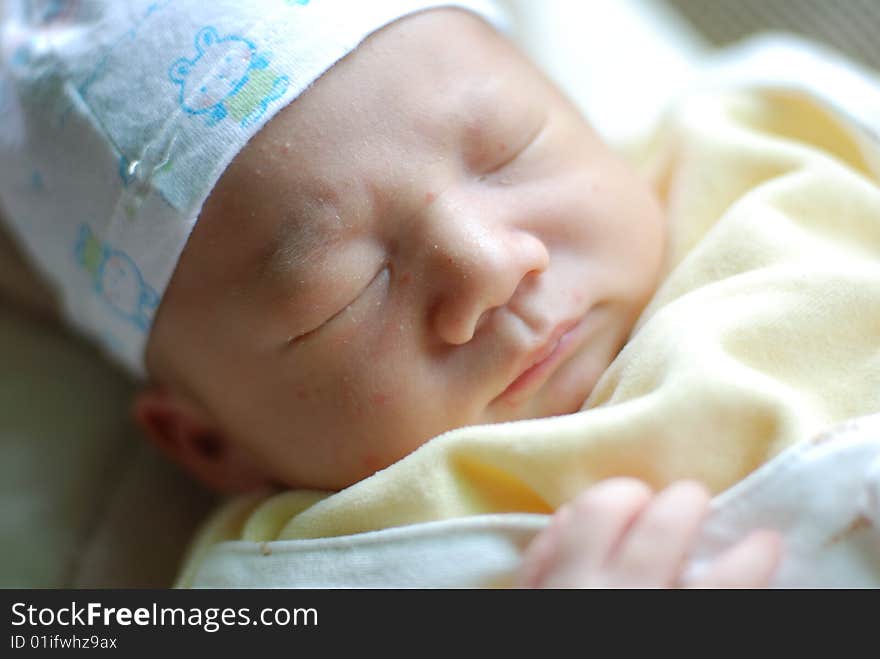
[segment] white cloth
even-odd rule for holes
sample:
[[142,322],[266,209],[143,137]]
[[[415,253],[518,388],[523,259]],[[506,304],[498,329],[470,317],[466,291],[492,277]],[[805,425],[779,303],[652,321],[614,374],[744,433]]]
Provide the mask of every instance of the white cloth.
[[363,3],[346,0],[177,0],[47,0],[39,1],[9,0],[0,7],[0,203],[22,245],[42,274],[59,289],[62,307],[71,324],[98,342],[111,356],[139,375],[144,375],[143,352],[151,321],[204,201],[230,161],[248,140],[277,112],[374,31],[404,15],[435,6],[461,6],[504,28],[503,17],[490,0],[372,0]]

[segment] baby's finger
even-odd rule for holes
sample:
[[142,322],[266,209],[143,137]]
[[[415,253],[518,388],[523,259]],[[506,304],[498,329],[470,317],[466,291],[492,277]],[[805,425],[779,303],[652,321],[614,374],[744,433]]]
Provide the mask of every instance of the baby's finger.
[[605,580],[601,573],[602,567],[611,551],[618,543],[620,538],[651,500],[652,492],[642,481],[626,478],[614,478],[602,482],[586,490],[565,507],[565,513],[557,527],[556,546],[550,565],[546,571],[540,585],[544,587],[587,587],[604,585]]
[[710,494],[704,486],[694,481],[681,481],[671,485],[657,495],[636,521],[610,557],[607,567],[613,586],[646,587],[669,587],[676,583],[687,555],[695,539],[701,523],[708,509]]
[[753,532],[743,540],[716,559],[699,578],[686,585],[693,588],[752,588],[767,587],[775,572],[782,554],[782,540],[779,534],[773,531],[761,530]]
[[559,532],[568,522],[567,518],[571,512],[570,508],[564,506],[557,511],[552,518],[550,524],[533,539],[526,550],[517,582],[517,588],[536,588],[540,587],[548,570],[554,561],[559,545]]

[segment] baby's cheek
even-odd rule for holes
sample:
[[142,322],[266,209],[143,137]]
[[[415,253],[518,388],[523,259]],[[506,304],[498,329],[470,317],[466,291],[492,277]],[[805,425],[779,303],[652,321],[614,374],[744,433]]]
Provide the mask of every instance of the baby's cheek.
[[394,331],[385,324],[371,335],[369,322],[361,325],[360,332],[353,336],[341,332],[329,343],[321,375],[324,393],[331,393],[333,400],[328,402],[331,411],[326,420],[337,428],[335,432],[342,445],[340,458],[349,450],[348,460],[356,454],[359,467],[372,470],[383,468],[412,451],[438,430],[447,430],[439,424],[438,412],[449,407],[441,395],[446,388],[440,376],[442,369],[426,368],[427,360],[416,352],[415,341],[406,341],[406,323],[394,322]]

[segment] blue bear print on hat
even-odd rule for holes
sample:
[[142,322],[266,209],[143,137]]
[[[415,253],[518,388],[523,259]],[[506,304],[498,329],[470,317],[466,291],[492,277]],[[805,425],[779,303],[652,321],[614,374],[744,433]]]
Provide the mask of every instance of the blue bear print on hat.
[[267,56],[258,53],[255,45],[246,39],[236,36],[220,37],[214,27],[201,28],[195,38],[196,56],[192,59],[180,58],[172,66],[169,72],[171,80],[180,86],[180,105],[187,113],[205,116],[207,125],[212,126],[228,116],[245,127],[259,119],[264,113],[269,103],[281,97],[289,85],[288,77],[275,74],[270,68]]
[[101,242],[86,224],[80,226],[75,249],[76,261],[91,275],[95,292],[117,313],[140,329],[145,331],[150,325],[152,316],[159,302],[159,298],[155,291],[146,283],[134,262],[128,255]]

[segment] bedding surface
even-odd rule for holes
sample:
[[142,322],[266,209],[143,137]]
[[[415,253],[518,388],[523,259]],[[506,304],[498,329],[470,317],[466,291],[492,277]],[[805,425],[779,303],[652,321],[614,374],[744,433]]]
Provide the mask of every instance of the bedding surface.
[[39,588],[86,587],[166,587],[172,583],[184,549],[196,526],[214,503],[213,498],[164,461],[141,438],[127,415],[133,385],[126,376],[98,357],[93,348],[44,318],[0,303],[0,517],[3,539],[0,549],[0,587]]

